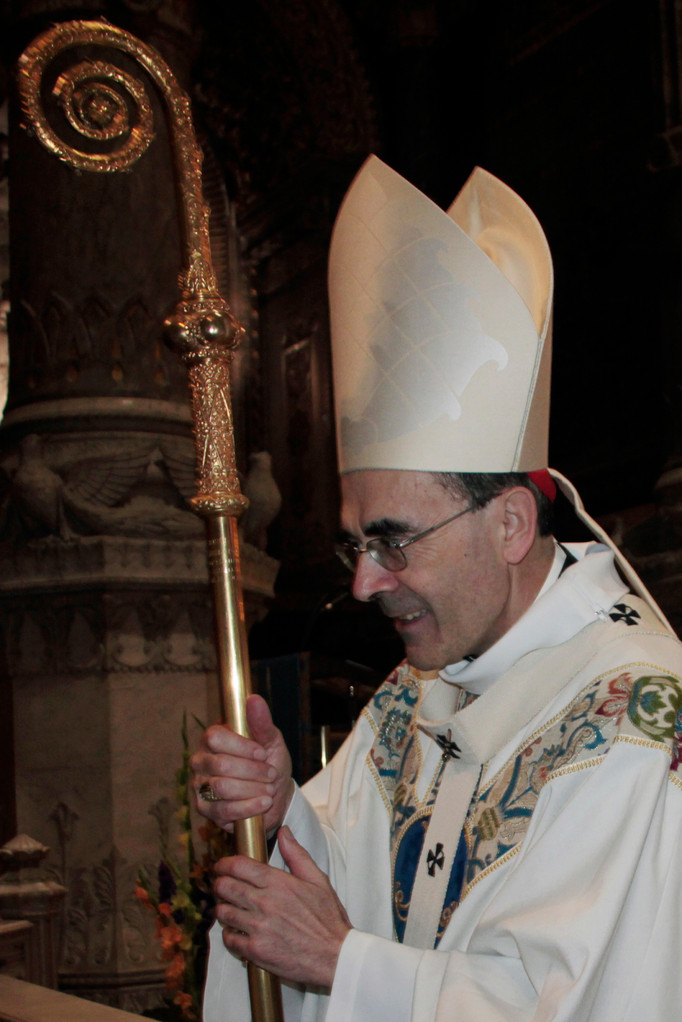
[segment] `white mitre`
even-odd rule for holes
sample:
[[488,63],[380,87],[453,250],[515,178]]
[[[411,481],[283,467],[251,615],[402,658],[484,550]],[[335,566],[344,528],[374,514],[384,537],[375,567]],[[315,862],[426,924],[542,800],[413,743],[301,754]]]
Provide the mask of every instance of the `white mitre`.
[[[540,472],[547,469],[553,279],[551,255],[545,235],[534,213],[508,186],[481,168],[476,168],[446,213],[375,156],[368,158],[351,184],[337,217],[330,248],[329,289],[339,472],[367,469],[389,469],[446,472]],[[641,580],[604,530],[588,515],[574,486],[554,469],[549,471],[584,523],[599,540],[611,548],[630,586],[648,602],[667,628],[674,631]]]
[[528,206],[507,185],[477,167],[447,213],[374,155],[366,161],[348,191],[336,221],[330,251],[329,283],[339,466],[341,472],[370,468],[489,472],[532,471],[547,467],[553,273],[550,251],[541,226]]

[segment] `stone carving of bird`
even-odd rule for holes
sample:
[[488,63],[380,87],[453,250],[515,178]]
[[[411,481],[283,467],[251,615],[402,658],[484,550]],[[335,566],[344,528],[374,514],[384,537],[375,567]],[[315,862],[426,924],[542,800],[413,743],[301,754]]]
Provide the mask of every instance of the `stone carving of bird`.
[[43,438],[34,434],[23,437],[19,445],[19,462],[15,472],[9,483],[3,500],[2,513],[3,526],[13,516],[19,519],[20,527],[30,535],[57,535],[63,539],[72,538],[73,534],[67,520],[64,496],[64,482],[61,476],[50,467],[46,461]]
[[272,474],[271,467],[272,461],[270,453],[263,451],[251,454],[249,461],[250,465],[243,487],[244,494],[249,500],[249,505],[241,518],[240,529],[244,540],[261,550],[265,550],[267,543],[267,529],[279,512],[282,504],[281,494]]

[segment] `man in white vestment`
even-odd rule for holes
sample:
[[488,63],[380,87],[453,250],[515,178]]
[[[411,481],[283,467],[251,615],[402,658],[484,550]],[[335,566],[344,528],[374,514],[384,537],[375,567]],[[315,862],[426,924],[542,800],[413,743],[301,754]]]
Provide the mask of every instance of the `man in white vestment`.
[[[373,156],[354,180],[337,219],[329,259],[335,397],[342,496],[340,557],[354,573],[353,595],[378,602],[404,640],[406,659],[381,686],[332,763],[301,790],[292,782],[289,754],[263,700],[254,695],[247,704],[251,739],[218,725],[207,731],[193,760],[200,810],[227,830],[239,819],[261,813],[276,846],[269,866],[237,856],[219,862],[204,1022],[244,1022],[250,1018],[245,960],[281,976],[286,1022],[671,1022],[682,1010],[682,646],[632,569],[585,512],[571,483],[546,467],[553,279],[550,253],[542,229],[524,202],[501,182],[478,168],[446,213]],[[598,539],[590,544],[557,543],[551,532],[551,508],[557,484]]]

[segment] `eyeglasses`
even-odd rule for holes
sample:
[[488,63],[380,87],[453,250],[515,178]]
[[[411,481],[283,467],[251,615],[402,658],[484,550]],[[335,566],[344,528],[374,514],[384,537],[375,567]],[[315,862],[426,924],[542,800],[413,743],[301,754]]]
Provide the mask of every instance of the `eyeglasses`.
[[383,568],[392,572],[399,572],[407,566],[407,559],[404,552],[404,548],[422,539],[476,508],[472,505],[441,522],[409,538],[400,540],[394,537],[377,537],[370,539],[363,547],[352,541],[335,544],[335,552],[345,566],[352,572],[356,571],[360,556],[365,553],[369,553],[373,560]]

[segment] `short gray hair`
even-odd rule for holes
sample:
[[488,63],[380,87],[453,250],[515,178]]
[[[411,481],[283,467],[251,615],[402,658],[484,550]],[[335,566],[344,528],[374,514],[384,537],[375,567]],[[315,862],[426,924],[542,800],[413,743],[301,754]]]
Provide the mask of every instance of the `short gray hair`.
[[515,472],[503,473],[471,473],[433,472],[433,476],[442,487],[454,497],[468,499],[476,509],[482,509],[493,499],[508,489],[519,486],[529,489],[535,499],[538,512],[538,532],[540,536],[552,536],[554,525],[554,510],[553,503],[530,478],[528,474]]

